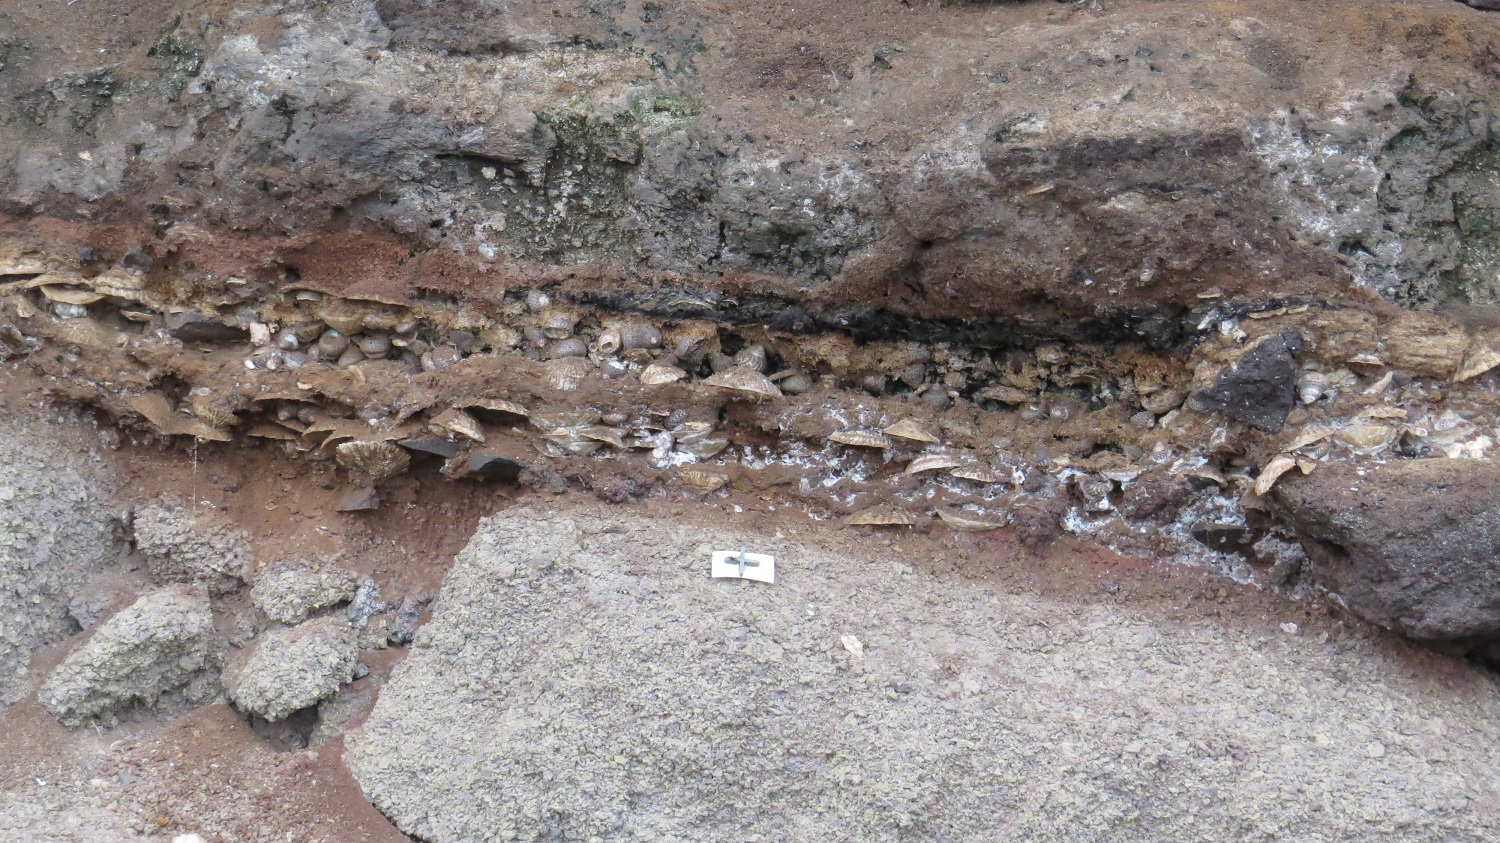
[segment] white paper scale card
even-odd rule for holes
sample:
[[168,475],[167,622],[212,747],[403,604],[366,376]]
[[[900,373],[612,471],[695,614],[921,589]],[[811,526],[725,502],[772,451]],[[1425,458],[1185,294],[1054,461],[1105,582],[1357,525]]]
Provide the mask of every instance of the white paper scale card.
[[769,554],[753,553],[742,551],[716,551],[712,553],[711,578],[730,578],[752,580],[770,583],[775,582],[775,558]]

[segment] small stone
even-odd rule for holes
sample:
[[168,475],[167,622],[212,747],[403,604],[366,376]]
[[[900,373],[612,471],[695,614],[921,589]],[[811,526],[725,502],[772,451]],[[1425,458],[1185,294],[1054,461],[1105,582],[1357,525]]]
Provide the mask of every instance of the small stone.
[[367,486],[353,488],[346,492],[335,507],[335,511],[342,512],[354,512],[374,510],[380,506],[380,499],[374,487]]

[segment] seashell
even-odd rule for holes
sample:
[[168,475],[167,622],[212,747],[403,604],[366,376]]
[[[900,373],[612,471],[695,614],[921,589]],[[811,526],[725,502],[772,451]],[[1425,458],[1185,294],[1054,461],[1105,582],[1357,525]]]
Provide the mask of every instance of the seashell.
[[616,359],[607,359],[601,362],[600,367],[601,374],[604,378],[611,379],[622,377],[629,372],[629,365],[623,361]]
[[812,388],[813,384],[812,380],[807,374],[797,373],[781,382],[780,386],[786,394],[798,395],[806,392]]
[[84,318],[88,315],[86,307],[81,305],[77,305],[59,302],[54,302],[51,308],[54,315],[61,319],[79,319]]
[[1160,389],[1150,394],[1142,396],[1140,402],[1143,409],[1155,415],[1160,416],[1180,407],[1186,399],[1187,395],[1186,391],[1175,389]]
[[973,464],[954,468],[949,471],[950,475],[962,479],[982,483],[992,484],[1005,482],[1003,478],[987,467]]
[[378,334],[361,338],[357,344],[361,352],[368,357],[377,359],[386,356],[392,348],[391,339],[387,336]]
[[758,343],[746,347],[734,355],[732,361],[734,366],[742,367],[760,373],[764,373],[768,363],[768,354],[764,345]]
[[174,411],[170,401],[159,393],[152,392],[126,398],[125,402],[131,409],[145,417],[151,424],[164,433],[171,435],[188,435],[206,441],[230,441],[232,437],[227,433],[212,427],[195,418],[190,418]]
[[1383,359],[1376,355],[1371,353],[1365,352],[1356,355],[1345,361],[1350,365],[1369,367],[1384,367],[1386,364]]
[[347,301],[341,300],[333,300],[324,303],[318,311],[318,318],[333,329],[347,335],[351,335],[358,332],[362,329],[364,320],[364,310]]
[[704,379],[703,384],[759,398],[779,398],[783,395],[780,389],[761,373],[740,367],[733,367]]
[[526,408],[519,404],[503,399],[481,398],[463,398],[454,402],[454,407],[469,411],[474,415],[497,424],[511,424],[528,419],[531,415]]
[[683,323],[668,329],[664,338],[664,345],[681,360],[686,361],[695,366],[700,363],[708,356],[721,350],[717,326],[709,321],[696,320]]
[[335,365],[341,368],[345,368],[361,362],[367,359],[361,350],[355,346],[350,346],[335,360]]
[[478,332],[477,337],[480,342],[495,351],[503,351],[511,349],[520,344],[522,337],[520,332],[506,325],[496,323],[487,326]]
[[525,340],[531,347],[539,349],[545,347],[548,337],[541,327],[534,326],[528,326],[522,332]]
[[548,349],[549,357],[553,359],[559,359],[569,357],[586,357],[588,353],[587,344],[581,339],[574,337],[558,341]]
[[584,438],[605,443],[619,450],[626,450],[627,446],[620,432],[612,428],[601,425],[595,425],[582,428],[577,432]]
[[620,350],[622,343],[620,332],[616,330],[611,329],[601,332],[597,341],[597,350],[600,355],[612,355],[616,353]]
[[1368,421],[1358,421],[1337,431],[1334,435],[1337,440],[1348,447],[1356,453],[1367,454],[1379,451],[1390,445],[1396,439],[1397,429],[1391,425]]
[[566,357],[549,361],[545,365],[547,382],[553,389],[563,392],[570,392],[578,389],[589,372],[589,365],[585,358],[577,357]]
[[544,434],[544,439],[568,454],[579,456],[588,456],[599,450],[604,444],[596,439],[587,438],[580,433],[579,429],[570,427],[557,427]]
[[532,289],[526,295],[525,302],[528,309],[534,312],[539,312],[549,306],[551,302],[550,296],[540,290]]
[[1034,394],[1008,385],[992,385],[979,389],[975,394],[975,398],[979,400],[988,400],[1007,405],[1018,405],[1025,404],[1033,400]]
[[719,353],[708,354],[708,360],[711,371],[716,374],[724,372],[733,367],[733,359],[726,355]]
[[936,384],[929,387],[919,395],[919,399],[927,406],[937,410],[945,410],[952,405],[953,399],[946,390]]
[[627,351],[635,350],[656,349],[661,347],[663,340],[663,334],[654,326],[642,323],[628,325],[619,331],[622,348]]
[[722,488],[728,484],[729,480],[727,476],[714,472],[710,472],[697,469],[688,468],[677,471],[674,478],[677,482],[701,494],[709,494]]
[[1319,372],[1307,372],[1300,377],[1297,383],[1297,387],[1299,398],[1303,404],[1313,404],[1327,392],[1330,386],[1330,379],[1326,374]]
[[881,449],[887,449],[893,446],[890,439],[880,432],[860,430],[835,432],[827,438],[833,442],[848,446]]
[[63,304],[78,306],[84,306],[95,303],[103,299],[103,295],[93,291],[55,285],[44,285],[39,288],[41,293],[51,301]]
[[541,325],[542,331],[547,338],[557,340],[571,337],[576,327],[577,319],[568,314],[558,313],[553,313],[546,318]]
[[1475,378],[1500,365],[1500,353],[1486,344],[1480,343],[1470,348],[1460,364],[1452,379],[1455,382],[1463,382]]
[[1388,389],[1394,378],[1394,371],[1387,371],[1382,377],[1368,388],[1364,390],[1364,395],[1379,395]]
[[961,461],[950,456],[941,454],[936,454],[918,457],[911,462],[902,474],[913,475],[925,472],[956,468],[964,465]]
[[378,483],[407,471],[411,461],[410,454],[404,449],[388,441],[353,440],[340,443],[335,450],[335,458],[338,463],[348,469],[368,475],[373,483]]
[[687,376],[686,372],[677,367],[657,363],[653,363],[645,368],[639,376],[642,384],[652,385],[670,383],[683,379]]
[[257,348],[268,346],[271,341],[271,329],[269,325],[263,322],[251,322],[248,328],[248,333],[251,345]]
[[675,446],[679,451],[691,454],[699,459],[710,459],[730,444],[727,439],[713,437],[714,426],[705,422],[686,422],[673,428],[672,433],[675,439]]
[[143,278],[116,267],[109,270],[84,282],[93,290],[104,295],[139,301],[142,296],[145,282]]
[[913,419],[907,417],[884,429],[884,433],[890,436],[901,439],[929,444],[940,444],[940,439],[921,424]]
[[433,432],[445,435],[460,435],[481,444],[486,442],[482,424],[472,415],[459,408],[449,408],[432,419],[429,425]]
[[844,524],[852,526],[914,526],[919,523],[918,519],[911,513],[888,506],[876,506],[851,515],[843,519]]
[[195,417],[216,428],[233,427],[239,423],[239,419],[228,405],[222,400],[216,400],[210,396],[200,396],[190,400],[190,406]]
[[1409,413],[1404,409],[1398,407],[1380,406],[1374,406],[1365,409],[1358,414],[1358,418],[1365,419],[1390,419],[1402,421],[1409,421]]
[[1262,469],[1253,486],[1253,491],[1256,496],[1263,496],[1272,489],[1279,477],[1291,469],[1299,467],[1297,459],[1283,453],[1274,458]]
[[1295,450],[1303,448],[1332,436],[1335,432],[1334,428],[1321,425],[1310,425],[1301,431],[1288,447],[1288,450]]
[[945,508],[940,508],[936,511],[938,518],[951,528],[960,530],[978,532],[990,531],[1007,526],[1010,522],[1009,517],[986,517],[982,518],[963,511]]
[[300,438],[299,433],[282,425],[267,421],[255,424],[246,431],[246,435],[251,437],[282,441],[294,441]]

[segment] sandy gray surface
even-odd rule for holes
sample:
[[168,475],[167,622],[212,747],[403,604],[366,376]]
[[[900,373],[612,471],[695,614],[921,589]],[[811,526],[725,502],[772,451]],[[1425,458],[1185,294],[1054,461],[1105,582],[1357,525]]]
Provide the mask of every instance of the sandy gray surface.
[[[824,550],[806,543],[618,515],[521,508],[488,518],[450,574],[435,612],[360,734],[350,736],[351,764],[366,794],[405,831],[431,843],[536,839],[619,840],[1488,840],[1500,834],[1494,786],[1500,693],[1492,678],[1440,657],[1335,625],[1292,627],[1295,606],[1282,619],[1167,621],[1127,602],[1065,603],[922,574],[900,562]],[[709,550],[742,546],[776,553],[780,580],[775,586],[707,579]]]

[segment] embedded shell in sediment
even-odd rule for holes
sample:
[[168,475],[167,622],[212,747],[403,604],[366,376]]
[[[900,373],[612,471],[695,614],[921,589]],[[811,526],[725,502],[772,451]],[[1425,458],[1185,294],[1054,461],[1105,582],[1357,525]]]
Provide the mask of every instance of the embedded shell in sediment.
[[948,474],[961,479],[982,483],[992,484],[1004,482],[1002,478],[987,466],[973,464],[968,464],[951,469]]
[[952,509],[940,508],[936,511],[938,518],[951,528],[965,531],[980,532],[993,530],[1001,528],[1008,524],[1008,519],[1003,517],[986,516],[982,517],[976,514]]
[[911,475],[926,472],[957,468],[963,465],[962,461],[950,456],[941,454],[933,454],[919,457],[913,460],[905,469],[904,474]]
[[619,450],[626,450],[627,446],[620,432],[607,426],[599,425],[595,425],[580,428],[577,433],[583,438],[608,444]]
[[589,363],[582,357],[566,357],[548,361],[545,365],[547,382],[555,389],[562,392],[574,391],[581,385],[589,370]]
[[1288,471],[1299,466],[1297,459],[1285,453],[1274,458],[1262,469],[1253,486],[1255,496],[1262,496],[1269,492],[1282,475]]
[[93,291],[60,285],[50,284],[39,287],[40,292],[51,301],[66,304],[82,306],[96,303],[105,297],[101,294]]
[[889,449],[892,444],[889,438],[880,432],[861,430],[834,432],[828,437],[830,441],[847,446],[881,449]]
[[1453,382],[1461,382],[1473,379],[1500,365],[1500,352],[1486,344],[1477,344],[1468,351],[1458,368],[1453,377]]
[[411,458],[406,450],[390,442],[367,440],[354,440],[341,443],[336,447],[336,459],[338,463],[348,469],[368,475],[373,482],[377,483],[405,472],[410,466]]
[[756,397],[780,398],[783,394],[778,386],[763,374],[743,367],[733,367],[707,378],[702,382],[706,385]]
[[842,520],[844,524],[852,526],[915,526],[918,522],[917,517],[906,511],[884,506],[877,506],[851,515]]
[[462,436],[481,444],[485,444],[486,440],[481,423],[470,414],[459,408],[450,408],[433,418],[429,425],[436,434]]
[[686,377],[687,373],[678,367],[657,363],[653,363],[644,368],[639,376],[642,383],[648,385],[655,385],[676,382]]
[[900,439],[928,444],[938,444],[941,440],[921,424],[913,419],[903,419],[884,429],[885,434]]

